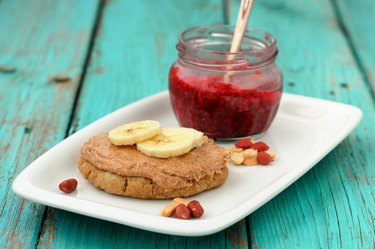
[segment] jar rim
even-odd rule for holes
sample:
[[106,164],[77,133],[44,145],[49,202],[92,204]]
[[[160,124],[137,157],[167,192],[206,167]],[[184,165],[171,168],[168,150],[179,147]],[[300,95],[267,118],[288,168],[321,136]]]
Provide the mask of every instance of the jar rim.
[[[247,27],[244,32],[244,37],[247,33],[248,36],[252,34],[257,34],[264,35],[268,43],[262,42],[265,46],[257,50],[232,52],[228,51],[219,51],[211,50],[199,47],[194,47],[194,50],[205,53],[214,53],[218,55],[248,55],[252,56],[262,54],[268,51],[272,50],[276,50],[277,54],[277,49],[276,40],[274,36],[267,32],[263,30],[251,27]],[[178,39],[181,44],[187,47],[193,47],[184,38],[187,34],[192,32],[210,28],[220,29],[224,29],[226,28],[234,30],[235,26],[234,25],[220,24],[215,24],[211,25],[205,25],[192,27],[186,30],[180,34]],[[230,36],[233,37],[233,33],[230,34]]]

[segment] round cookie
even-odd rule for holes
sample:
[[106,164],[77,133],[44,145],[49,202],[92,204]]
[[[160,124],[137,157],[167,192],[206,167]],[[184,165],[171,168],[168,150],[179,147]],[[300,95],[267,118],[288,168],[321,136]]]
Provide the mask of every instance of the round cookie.
[[117,175],[97,168],[88,162],[81,159],[78,164],[80,170],[85,178],[97,188],[101,189],[109,193],[126,196],[147,199],[168,199],[178,197],[187,197],[202,192],[202,191],[214,188],[222,184],[226,179],[228,174],[228,170],[226,167],[216,173],[212,176],[207,176],[195,182],[190,186],[172,190],[168,189],[163,189],[159,186],[153,183],[152,180],[142,177],[126,177]]
[[106,134],[101,134],[90,139],[81,149],[81,157],[78,163],[79,168],[85,178],[96,187],[110,193],[121,195],[147,199],[166,199],[178,197],[186,197],[218,186],[224,183],[228,175],[227,163],[228,157],[224,149],[218,146],[211,140],[205,137],[205,143],[201,146],[184,155],[165,159],[152,157],[147,156],[140,152],[133,146],[115,146],[110,143]]

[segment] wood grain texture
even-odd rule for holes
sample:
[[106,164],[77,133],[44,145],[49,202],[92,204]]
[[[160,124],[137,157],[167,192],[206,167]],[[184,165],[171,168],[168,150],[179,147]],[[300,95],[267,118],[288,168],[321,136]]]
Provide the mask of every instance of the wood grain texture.
[[[255,248],[372,248],[375,244],[375,192],[374,143],[375,135],[372,128],[375,124],[374,100],[371,95],[354,58],[346,37],[340,28],[330,1],[268,1],[256,2],[249,25],[268,31],[277,38],[280,50],[278,62],[285,76],[285,91],[347,103],[360,107],[364,115],[363,120],[357,129],[325,158],[298,181],[250,216],[251,246]],[[361,5],[360,1],[355,4]]]
[[[0,70],[0,202],[0,244],[2,248],[23,248],[34,247],[37,242],[43,214],[45,207],[36,203],[23,200],[11,191],[11,184],[17,174],[28,164],[53,145],[63,139],[67,128],[74,99],[85,57],[97,6],[97,1],[81,1],[77,3],[73,1],[35,1],[1,0],[0,5],[0,67],[4,70]],[[71,77],[66,81],[57,84],[51,80],[57,74],[63,74]],[[14,68],[7,71],[3,68]]]
[[[106,1],[103,17],[79,99],[72,126],[68,125],[89,42],[98,3],[97,1],[22,1],[0,0],[0,107],[4,110],[0,114],[0,196],[1,200],[0,245],[6,248],[25,248],[37,246],[41,248],[100,248],[104,247],[145,248],[263,248],[373,248],[375,244],[375,150],[374,146],[375,106],[369,83],[374,82],[372,74],[374,66],[372,34],[365,31],[370,29],[374,12],[371,1],[336,0],[298,1],[264,0],[255,2],[250,25],[268,31],[277,37],[280,50],[278,62],[284,73],[286,92],[334,100],[359,106],[364,114],[363,122],[344,141],[303,177],[250,216],[224,231],[209,236],[193,238],[162,235],[50,208],[38,239],[44,207],[14,196],[9,185],[22,168],[63,138],[67,128],[72,133],[111,111],[136,100],[167,88],[167,74],[169,66],[176,57],[175,45],[178,33],[190,26],[221,22],[221,0],[166,1],[124,1],[118,0]],[[72,77],[64,83],[57,84],[51,79],[60,74]],[[234,12],[239,1],[231,1]],[[246,230],[246,221],[250,226],[250,235]]]
[[347,37],[349,45],[352,46],[354,56],[358,63],[361,70],[363,70],[364,78],[372,88],[373,96],[375,96],[375,62],[374,58],[375,52],[375,31],[374,33],[375,25],[375,1],[369,0],[361,0],[360,2],[353,0],[345,0],[343,1],[331,0],[334,5],[336,12],[336,14],[341,23],[343,34]]
[[[169,67],[177,57],[177,51],[175,47],[178,41],[178,35],[184,30],[192,26],[203,24],[218,23],[222,22],[221,1],[214,0],[206,1],[195,0],[191,1],[177,1],[171,2],[166,0],[158,2],[140,1],[135,3],[116,1],[109,1],[105,11],[88,71],[87,79],[81,97],[82,101],[79,101],[78,109],[82,110],[74,121],[72,129],[81,128],[102,116],[110,112],[134,101],[168,88],[168,75]],[[92,108],[92,100],[95,100],[95,108]]]
[[[87,73],[83,85],[72,127],[70,132],[74,132],[108,113],[127,104],[151,94],[167,89],[169,67],[178,56],[175,47],[179,33],[191,26],[222,22],[222,16],[221,1],[214,0],[206,1],[197,0],[189,1],[146,1],[128,1],[114,0],[106,2]],[[73,247],[78,248],[100,248],[104,247],[115,248],[247,248],[247,243],[246,225],[244,221],[238,223],[226,230],[211,236],[192,238],[163,235],[78,215],[59,210],[51,209],[42,232],[40,247],[61,248]]]

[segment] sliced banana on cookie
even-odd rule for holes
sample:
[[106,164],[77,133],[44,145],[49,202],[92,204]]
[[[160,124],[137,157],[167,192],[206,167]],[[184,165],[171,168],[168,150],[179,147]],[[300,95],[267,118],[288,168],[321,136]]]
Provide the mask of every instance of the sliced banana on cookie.
[[194,131],[194,137],[193,148],[202,146],[204,142],[205,141],[203,137],[204,137],[203,133],[194,129],[190,129]]
[[203,142],[203,133],[193,129],[189,128],[162,128],[161,133],[149,139],[139,143],[137,143],[137,149],[146,155],[161,158],[166,158],[178,156],[185,154],[192,150],[193,148],[201,146]]
[[150,120],[145,120],[143,121],[139,121],[126,124],[118,127],[114,129],[109,132],[108,137],[111,143],[115,145],[130,145],[138,143],[153,137],[161,132],[160,124],[158,121]]

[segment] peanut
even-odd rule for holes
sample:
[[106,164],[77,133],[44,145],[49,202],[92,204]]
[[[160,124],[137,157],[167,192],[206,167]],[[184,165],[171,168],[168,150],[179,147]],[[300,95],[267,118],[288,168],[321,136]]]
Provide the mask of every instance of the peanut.
[[242,164],[243,160],[244,162],[244,157],[242,153],[235,152],[237,153],[232,153],[230,156],[230,157],[232,161],[235,165],[239,165]]
[[265,151],[269,149],[269,146],[265,143],[261,141],[260,141],[258,142],[257,142],[251,145],[250,148],[251,148],[258,151]]
[[168,205],[162,209],[161,214],[161,215],[165,217],[169,217],[172,216],[176,209],[176,208],[179,204],[183,204],[187,206],[189,202],[188,200],[181,198],[174,198],[171,204]]
[[240,165],[253,166],[259,164],[263,165],[267,165],[271,162],[275,160],[277,154],[268,150],[269,146],[265,142],[261,141],[255,141],[250,138],[247,138],[239,140],[235,143],[236,148],[231,148],[226,151],[229,155],[232,162],[236,165]]
[[189,219],[191,215],[189,208],[185,205],[183,204],[179,204],[176,208],[175,213],[177,218],[182,219]]
[[188,207],[191,213],[195,218],[199,218],[203,215],[204,211],[204,210],[200,204],[197,200],[194,200],[189,202]]
[[257,158],[256,156],[254,157],[246,157],[243,162],[243,165],[250,166],[254,166],[258,164]]
[[257,155],[257,151],[253,149],[247,149],[242,152],[242,153],[245,158],[250,157],[256,157]]
[[263,165],[267,165],[272,161],[272,157],[267,153],[263,151],[259,151],[261,152],[258,152],[257,156],[257,160],[259,163],[259,164]]
[[235,145],[237,148],[241,148],[245,149],[250,147],[254,142],[251,138],[244,138],[246,139],[242,139],[236,142]]
[[271,151],[264,151],[271,156],[272,160],[275,160],[276,158],[276,153]]
[[161,216],[168,217],[172,216],[175,211],[176,207],[175,205],[170,204],[168,205],[162,209],[161,214]]
[[59,188],[62,192],[66,193],[70,193],[74,191],[77,187],[78,183],[76,179],[72,178],[73,179],[69,179],[65,180],[59,184]]

